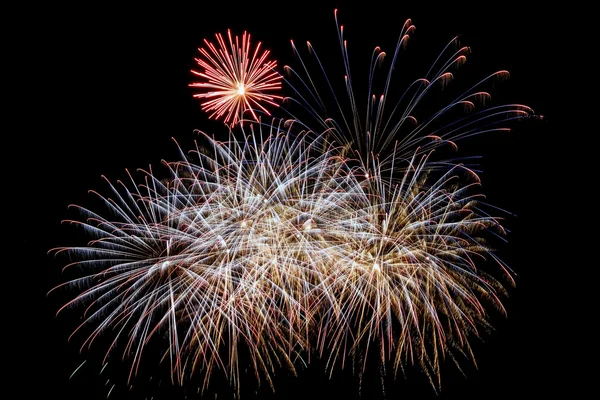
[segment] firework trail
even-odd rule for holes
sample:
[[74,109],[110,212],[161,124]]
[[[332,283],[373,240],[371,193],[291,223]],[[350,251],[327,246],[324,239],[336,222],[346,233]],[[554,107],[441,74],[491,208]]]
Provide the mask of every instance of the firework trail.
[[255,121],[259,120],[256,111],[260,111],[268,116],[271,115],[265,105],[276,106],[282,97],[271,93],[281,89],[281,76],[275,70],[277,62],[268,59],[270,51],[261,52],[261,42],[252,50],[250,35],[244,32],[241,38],[237,36],[233,39],[231,31],[227,30],[228,44],[221,34],[216,34],[217,46],[207,40],[204,41],[206,47],[199,49],[202,57],[196,59],[199,66],[203,68],[203,72],[193,71],[191,72],[203,79],[199,82],[192,83],[188,86],[200,89],[200,93],[193,95],[199,99],[206,99],[201,104],[203,110],[209,112],[209,118],[223,119],[224,123],[234,125],[243,122],[245,114],[249,113]]
[[[229,140],[221,142],[204,133],[192,152],[181,151],[180,161],[164,162],[168,176],[161,180],[151,169],[142,172],[142,184],[128,173],[129,183],[109,183],[110,196],[95,193],[106,207],[108,217],[79,206],[83,218],[69,222],[80,227],[93,239],[85,246],[53,249],[78,259],[67,266],[83,269],[84,276],[59,286],[85,289],[63,308],[84,308],[84,320],[75,333],[91,329],[82,346],[88,346],[107,330],[114,334],[106,356],[120,348],[131,363],[129,379],[135,376],[149,342],[162,344],[163,359],[169,361],[173,381],[180,384],[202,371],[204,390],[215,372],[222,371],[239,392],[242,358],[247,357],[257,379],[275,387],[271,376],[280,366],[294,372],[314,354],[325,359],[329,370],[345,366],[348,358],[366,364],[368,354],[375,353],[382,364],[391,363],[395,374],[409,363],[421,366],[435,388],[440,386],[440,367],[444,358],[462,354],[474,359],[469,341],[490,328],[488,307],[504,311],[501,300],[505,284],[512,285],[512,273],[488,244],[488,238],[505,235],[500,219],[488,214],[476,172],[461,159],[435,157],[440,149],[457,149],[457,141],[474,135],[507,130],[507,122],[533,114],[529,107],[518,104],[488,106],[490,94],[481,88],[490,80],[507,76],[506,70],[493,73],[423,118],[416,117],[437,85],[446,86],[453,77],[452,69],[465,62],[469,49],[464,46],[452,51],[456,38],[446,46],[427,74],[396,96],[393,72],[414,27],[409,19],[402,29],[380,90],[372,85],[386,54],[377,46],[372,55],[365,114],[361,114],[351,76],[347,45],[336,16],[336,25],[342,54],[344,91],[339,92],[312,44],[307,44],[312,57],[306,60],[291,42],[301,68],[286,67],[287,77],[274,73],[275,61],[266,61],[269,52],[251,51],[249,35],[234,39],[228,31],[229,45],[217,34],[218,48],[206,40],[198,62],[208,83],[191,83],[204,91],[194,97],[211,99],[202,108],[231,127]],[[280,88],[282,80],[292,90],[280,110],[284,117],[265,124],[255,112],[284,98],[262,93]],[[490,274],[480,267],[490,259],[499,270]],[[323,86],[308,64],[315,61]]]

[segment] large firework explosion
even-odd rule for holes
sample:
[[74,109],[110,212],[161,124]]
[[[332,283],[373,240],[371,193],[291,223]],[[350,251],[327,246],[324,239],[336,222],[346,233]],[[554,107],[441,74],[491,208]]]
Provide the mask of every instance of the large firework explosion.
[[[440,383],[440,366],[444,358],[462,354],[472,358],[470,340],[489,328],[488,308],[502,309],[503,286],[513,284],[510,270],[487,245],[488,236],[505,234],[499,218],[486,213],[476,171],[459,159],[436,157],[436,150],[457,148],[457,140],[507,128],[507,122],[533,114],[528,106],[513,104],[485,107],[491,95],[480,88],[489,81],[509,74],[503,70],[490,75],[421,120],[414,116],[431,92],[453,79],[452,69],[465,62],[469,49],[449,43],[427,73],[396,97],[393,76],[396,63],[414,28],[410,20],[404,24],[379,94],[370,86],[386,54],[376,47],[367,79],[369,96],[364,115],[355,95],[346,44],[335,14],[344,69],[339,76],[330,76],[312,45],[308,44],[316,75],[293,43],[300,68],[287,67],[281,76],[266,52],[251,51],[249,35],[234,39],[228,31],[229,45],[217,33],[218,48],[208,41],[197,62],[205,71],[195,73],[206,81],[193,83],[204,109],[231,127],[229,141],[220,141],[202,132],[196,148],[181,152],[180,161],[165,162],[166,178],[145,170],[139,179],[128,173],[130,184],[109,182],[110,194],[95,193],[106,207],[106,214],[79,206],[81,218],[70,222],[84,229],[91,240],[87,246],[53,249],[77,259],[66,267],[80,267],[84,276],[59,286],[84,289],[64,307],[84,309],[81,330],[87,332],[82,346],[88,346],[107,331],[113,336],[106,355],[119,351],[130,362],[129,379],[135,376],[149,343],[155,343],[170,366],[173,381],[182,384],[199,374],[205,389],[214,373],[224,373],[238,391],[240,386],[240,353],[245,353],[257,380],[275,386],[271,376],[278,367],[294,371],[314,354],[324,359],[329,372],[350,360],[363,368],[370,353],[395,373],[407,365],[418,364],[436,388]],[[277,106],[282,99],[281,116],[266,122],[267,106]],[[500,268],[489,272],[478,267],[490,259]],[[282,80],[290,95],[275,95]],[[342,79],[344,91],[334,90],[337,77]],[[317,86],[318,74],[326,84]]]

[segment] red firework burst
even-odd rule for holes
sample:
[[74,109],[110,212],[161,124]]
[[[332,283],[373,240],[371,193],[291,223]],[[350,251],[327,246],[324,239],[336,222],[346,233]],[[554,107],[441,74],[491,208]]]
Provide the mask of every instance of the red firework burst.
[[201,89],[201,93],[194,94],[194,98],[205,99],[201,104],[203,111],[210,113],[208,118],[223,119],[224,123],[233,126],[244,121],[244,114],[249,112],[254,120],[259,121],[256,111],[260,111],[271,116],[265,105],[278,106],[277,100],[284,98],[270,93],[281,88],[281,76],[275,69],[277,65],[276,61],[267,59],[270,53],[267,49],[261,52],[261,42],[252,50],[250,36],[245,31],[241,37],[237,36],[232,37],[231,30],[227,30],[228,44],[221,34],[216,34],[217,46],[205,39],[206,48],[199,48],[202,57],[194,59],[203,68],[203,72],[190,71],[204,80],[192,83],[188,86]]

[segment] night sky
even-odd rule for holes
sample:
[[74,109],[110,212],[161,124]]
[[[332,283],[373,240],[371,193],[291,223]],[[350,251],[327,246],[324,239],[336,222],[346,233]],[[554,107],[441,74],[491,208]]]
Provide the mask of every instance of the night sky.
[[[249,3],[212,2],[210,7],[169,5],[120,8],[101,5],[78,8],[49,7],[38,12],[49,17],[38,27],[36,40],[41,74],[36,105],[45,117],[34,126],[34,146],[37,181],[28,185],[30,206],[25,218],[24,250],[42,280],[33,323],[34,337],[28,340],[33,353],[27,377],[31,381],[16,398],[104,399],[114,383],[113,399],[195,399],[197,384],[171,389],[161,366],[148,364],[131,392],[124,383],[125,370],[115,358],[101,375],[96,348],[82,355],[78,354],[82,336],[66,341],[79,318],[77,313],[54,314],[69,297],[68,293],[46,295],[47,291],[66,279],[59,271],[66,261],[46,254],[49,249],[78,241],[77,232],[60,221],[77,215],[68,209],[69,204],[90,205],[87,190],[106,190],[101,174],[115,180],[125,177],[125,169],[147,168],[178,157],[173,137],[184,146],[194,142],[194,128],[224,136],[227,132],[223,124],[207,119],[188,84],[196,79],[189,70],[196,69],[195,58],[204,38],[213,39],[216,32],[250,33],[254,42],[261,41],[280,65],[295,63],[289,39],[300,45],[308,40],[328,59],[340,61],[333,10],[337,8],[349,42],[351,62],[366,64],[375,45],[391,51],[404,20],[411,18],[417,27],[401,65],[406,65],[407,73],[425,71],[446,43],[457,34],[473,50],[464,69],[481,78],[499,69],[509,69],[512,78],[494,88],[501,100],[529,105],[546,119],[526,121],[507,134],[494,133],[465,144],[470,152],[482,156],[482,188],[490,203],[517,215],[506,219],[509,243],[497,253],[517,272],[516,285],[505,302],[509,317],[492,317],[496,332],[473,341],[478,368],[464,361],[464,377],[449,360],[442,368],[442,389],[437,395],[418,368],[407,367],[406,378],[386,379],[384,396],[377,369],[365,373],[361,398],[479,399],[534,396],[539,399],[553,392],[547,321],[544,268],[537,259],[531,241],[538,225],[541,184],[531,177],[544,175],[539,155],[534,150],[548,129],[548,97],[549,23],[534,9],[450,3],[441,8],[406,2],[393,8],[385,2],[369,1],[361,6],[323,0],[311,6],[303,2],[283,2],[281,7]],[[360,398],[358,379],[351,370],[337,371],[329,381],[317,360],[295,378],[282,371],[276,377],[276,394],[262,386],[256,395],[250,382],[241,398],[280,399]],[[227,384],[216,379],[204,398],[232,398]],[[69,375],[87,358],[87,363],[69,380]],[[356,83],[362,78],[357,71],[353,77]]]

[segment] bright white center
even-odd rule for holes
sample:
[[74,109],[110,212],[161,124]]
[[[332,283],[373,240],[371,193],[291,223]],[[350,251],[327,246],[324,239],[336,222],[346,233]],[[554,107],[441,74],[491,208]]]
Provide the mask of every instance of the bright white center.
[[237,93],[239,96],[243,96],[245,93],[245,87],[243,83],[239,83],[238,86]]

